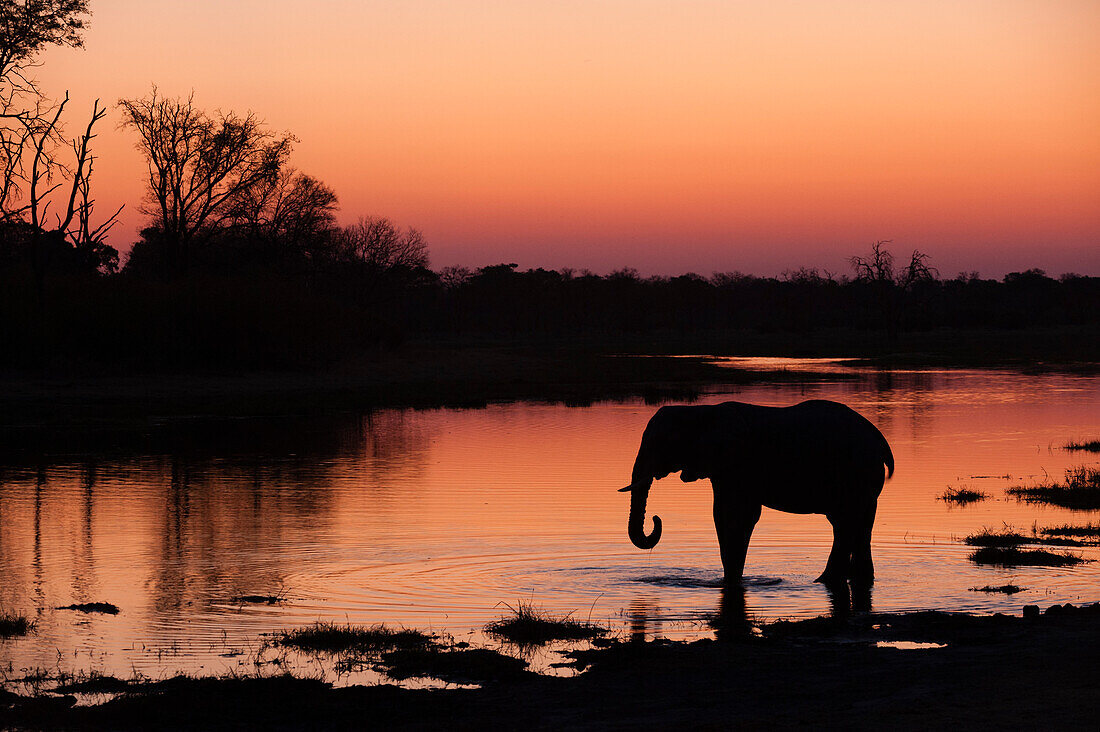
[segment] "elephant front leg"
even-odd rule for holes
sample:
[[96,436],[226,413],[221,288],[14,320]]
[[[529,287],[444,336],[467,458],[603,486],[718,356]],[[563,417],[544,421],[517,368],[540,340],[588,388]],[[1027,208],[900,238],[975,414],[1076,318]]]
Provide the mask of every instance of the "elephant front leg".
[[726,583],[738,583],[742,580],[748,545],[752,534],[761,512],[761,505],[749,503],[729,495],[730,491],[719,485],[714,485],[714,518]]

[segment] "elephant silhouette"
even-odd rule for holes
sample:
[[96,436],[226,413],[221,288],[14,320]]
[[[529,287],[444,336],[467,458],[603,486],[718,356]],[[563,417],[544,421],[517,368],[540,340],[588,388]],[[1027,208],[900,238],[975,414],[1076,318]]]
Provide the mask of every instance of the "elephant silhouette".
[[878,498],[886,480],[894,472],[894,459],[887,440],[871,422],[844,404],[823,400],[814,400],[787,407],[767,407],[732,401],[714,405],[664,406],[653,415],[644,431],[629,485],[619,490],[631,492],[628,534],[635,547],[648,550],[658,543],[662,530],[660,517],[653,516],[653,530],[648,536],[644,531],[646,504],[652,482],[678,471],[684,483],[709,477],[713,488],[714,504],[713,513],[726,583],[739,583],[743,574],[748,544],[763,506],[790,513],[825,515],[833,528],[833,544],[825,569],[816,581],[827,584],[848,583],[870,585],[875,577],[870,545]]

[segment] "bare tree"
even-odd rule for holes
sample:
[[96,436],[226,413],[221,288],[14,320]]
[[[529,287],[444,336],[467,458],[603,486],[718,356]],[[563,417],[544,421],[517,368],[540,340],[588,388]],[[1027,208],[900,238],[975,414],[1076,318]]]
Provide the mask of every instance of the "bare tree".
[[918,283],[936,280],[940,274],[937,269],[928,265],[929,255],[914,249],[911,255],[910,263],[898,272],[896,279],[898,285],[907,289],[911,288]]
[[[59,105],[52,104],[40,90],[32,74],[38,52],[46,46],[55,45],[80,47],[87,11],[87,0],[4,0],[0,5],[0,167],[0,221],[21,221],[34,208],[23,199],[31,174],[49,180],[60,170],[53,152],[63,144],[59,127],[60,116],[67,99]],[[33,149],[33,162],[28,159]]]
[[342,228],[337,238],[338,255],[343,259],[364,264],[370,269],[383,272],[399,268],[411,269],[428,265],[428,247],[421,232],[410,227],[403,231],[385,217],[363,217],[355,224]]
[[912,252],[909,263],[899,270],[895,271],[893,254],[884,247],[892,241],[883,240],[873,243],[871,257],[853,256],[848,259],[856,275],[855,280],[889,286],[895,285],[907,290],[919,282],[931,281],[938,277],[938,270],[928,265],[929,255],[916,250]]
[[849,262],[855,273],[855,280],[860,281],[883,284],[887,283],[894,284],[894,257],[885,247],[891,240],[882,240],[872,243],[872,253],[870,257],[855,256],[849,257]]
[[[91,151],[94,126],[106,115],[96,99],[86,131],[71,141],[65,137],[62,120],[69,98],[68,92],[60,102],[54,103],[44,95],[31,74],[38,51],[49,45],[81,47],[88,0],[5,0],[0,3],[0,224],[11,226],[28,223],[32,262],[40,287],[49,254],[42,251],[47,245],[68,243],[88,268],[113,267],[118,254],[105,244],[106,236],[117,220],[121,207],[102,224],[94,225],[90,182],[95,158]],[[71,146],[72,162],[67,164],[63,159]],[[50,206],[58,204],[50,219]]]
[[146,157],[147,167],[148,204],[144,211],[152,216],[166,247],[167,264],[174,273],[188,269],[195,243],[232,221],[236,204],[262,186],[271,185],[278,177],[295,141],[293,136],[268,130],[265,124],[251,113],[240,115],[232,112],[208,114],[194,106],[193,97],[171,99],[160,96],[155,86],[147,98],[118,101],[124,113],[123,126],[135,129],[140,137],[137,146]]

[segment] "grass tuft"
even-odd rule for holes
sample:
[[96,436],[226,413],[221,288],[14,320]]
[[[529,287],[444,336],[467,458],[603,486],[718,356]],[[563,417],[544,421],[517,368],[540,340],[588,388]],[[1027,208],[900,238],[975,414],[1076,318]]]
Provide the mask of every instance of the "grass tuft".
[[1070,451],[1100,452],[1100,440],[1091,440],[1085,442],[1071,441],[1065,444],[1063,448]]
[[35,624],[26,617],[14,613],[2,612],[0,615],[0,639],[4,639],[18,637],[26,635],[33,629]]
[[401,649],[424,648],[432,644],[436,636],[413,629],[394,629],[381,624],[366,627],[322,622],[318,622],[309,626],[276,634],[274,640],[275,645],[292,648],[306,652],[320,653],[373,652]]
[[120,608],[110,603],[102,602],[91,602],[89,603],[74,604],[56,608],[59,610],[72,610],[85,613],[98,613],[114,615],[120,614]]
[[1095,538],[1100,539],[1100,524],[1088,524],[1083,526],[1075,526],[1067,525],[1043,528],[1038,532],[1046,536],[1067,537],[1076,537]]
[[992,593],[1000,593],[1008,595],[1014,594],[1022,591],[1026,589],[1012,584],[1007,584],[1005,585],[995,586],[989,585],[982,587],[977,587],[969,588],[970,591]]
[[1004,566],[1008,567],[1025,566],[1045,566],[1058,567],[1073,566],[1089,561],[1078,555],[1067,552],[1054,552],[1040,549],[1032,550],[1023,550],[1013,547],[1007,547],[985,546],[970,554],[969,559],[977,564]]
[[1018,486],[1007,489],[1007,493],[1027,502],[1044,503],[1074,510],[1091,510],[1100,509],[1100,469],[1081,466],[1066,470],[1064,482],[1060,483],[1051,482],[1034,486]]
[[1000,531],[984,528],[979,532],[968,536],[964,540],[967,545],[981,547],[1014,547],[1033,542],[1034,540],[1006,527],[1004,530]]
[[958,505],[963,505],[988,499],[989,495],[983,492],[963,487],[956,488],[948,487],[943,494],[939,495],[939,500]]
[[53,691],[57,693],[67,694],[78,693],[105,694],[115,694],[125,692],[140,684],[139,680],[130,681],[103,674],[95,669],[87,673],[78,674],[68,678],[63,678],[59,684]]
[[592,623],[575,620],[570,615],[555,617],[527,602],[520,602],[515,609],[506,605],[511,611],[511,615],[506,616],[485,626],[485,630],[490,634],[519,645],[538,645],[556,640],[590,640],[607,634],[609,630],[605,627]]

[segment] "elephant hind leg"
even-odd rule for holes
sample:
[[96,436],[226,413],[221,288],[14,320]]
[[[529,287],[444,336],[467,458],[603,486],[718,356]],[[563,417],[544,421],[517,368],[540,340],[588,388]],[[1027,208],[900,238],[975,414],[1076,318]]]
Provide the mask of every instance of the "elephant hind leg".
[[831,550],[824,572],[814,581],[828,585],[846,583],[851,573],[853,551],[856,547],[855,532],[852,523],[835,516],[827,516],[833,528],[833,542]]
[[850,577],[853,583],[868,585],[874,582],[874,569],[871,551],[871,539],[876,509],[876,504],[872,503],[869,509],[861,519],[855,530]]

